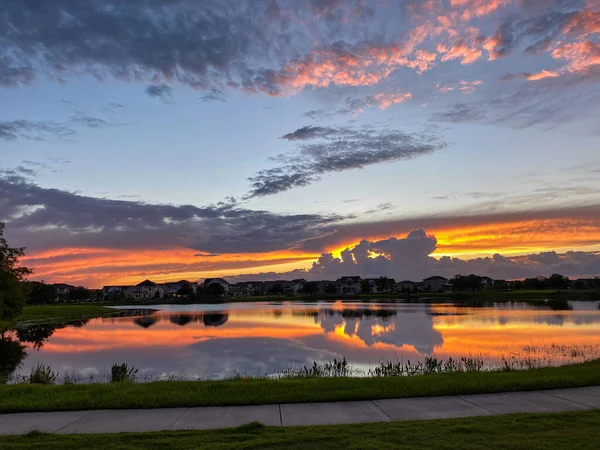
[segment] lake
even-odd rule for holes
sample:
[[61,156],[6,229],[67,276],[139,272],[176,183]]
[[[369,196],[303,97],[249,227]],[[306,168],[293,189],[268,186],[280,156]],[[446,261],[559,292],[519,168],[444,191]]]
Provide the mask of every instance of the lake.
[[130,308],[130,316],[96,319],[54,327],[49,325],[26,328],[12,334],[26,346],[24,358],[11,376],[28,375],[35,365],[44,364],[63,375],[77,374],[77,382],[104,380],[112,364],[124,362],[139,369],[139,378],[145,381],[177,375],[182,378],[224,378],[239,375],[272,375],[288,369],[344,357],[356,369],[364,371],[386,360],[417,361],[430,354],[441,358],[475,356],[497,363],[502,358],[535,358],[558,365],[600,355],[600,317],[599,302],[564,302],[558,305],[543,304],[539,306],[522,303],[499,304],[489,307],[465,307],[447,303],[434,304],[339,302],[295,302],[204,305],[159,305],[151,307],[159,311],[149,314]]

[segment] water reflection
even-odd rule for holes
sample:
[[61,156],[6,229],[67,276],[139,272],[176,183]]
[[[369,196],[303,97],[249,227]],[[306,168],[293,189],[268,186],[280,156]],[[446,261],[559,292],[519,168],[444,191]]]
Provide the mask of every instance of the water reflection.
[[107,371],[114,362],[125,362],[138,368],[142,376],[155,377],[176,374],[217,378],[238,374],[267,375],[288,369],[345,356],[353,366],[365,369],[384,360],[396,359],[413,360],[432,354],[442,357],[479,356],[492,359],[528,347],[545,344],[600,346],[600,314],[596,303],[570,302],[566,305],[535,307],[522,304],[499,304],[492,307],[467,307],[450,304],[398,304],[312,302],[308,304],[299,303],[164,306],[152,315],[132,310],[127,317],[113,317],[72,324],[44,325],[16,331],[4,347],[18,353],[15,343],[27,348],[20,358],[4,356],[0,363],[19,374],[27,374],[36,363],[45,364],[62,373],[100,374]]
[[0,337],[0,384],[6,383],[9,377],[18,367],[26,356],[25,347],[19,341],[4,333]]

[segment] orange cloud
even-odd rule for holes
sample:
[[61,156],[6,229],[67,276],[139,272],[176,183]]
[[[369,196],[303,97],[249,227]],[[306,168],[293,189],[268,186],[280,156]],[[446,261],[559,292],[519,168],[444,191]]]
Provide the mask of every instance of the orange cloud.
[[[434,256],[475,257],[479,255],[490,255],[496,253],[508,255],[531,253],[542,251],[581,248],[600,248],[600,226],[597,221],[578,219],[554,219],[552,220],[527,220],[503,223],[494,222],[452,227],[439,226],[428,228],[428,233],[437,237],[437,247]],[[338,256],[343,249],[354,247],[363,238],[372,241],[388,239],[390,235],[379,235],[363,236],[358,239],[332,245],[327,251]],[[408,230],[399,230],[394,236],[400,238],[405,237]],[[577,233],[572,232],[577,229]]]
[[569,63],[566,68],[569,72],[579,72],[586,71],[593,66],[600,65],[600,44],[589,41],[585,41],[583,42],[569,43],[561,44],[552,52],[552,56],[556,59],[563,59],[569,61]]
[[477,87],[483,85],[483,80],[476,80],[474,81],[460,81],[455,84],[443,84],[437,83],[436,88],[439,92],[443,93],[447,93],[453,91],[458,91],[463,94],[470,94],[474,93],[477,89]]
[[33,279],[49,282],[66,282],[85,285],[89,287],[100,287],[106,284],[130,284],[138,282],[144,278],[150,278],[158,282],[173,281],[185,278],[193,280],[206,276],[222,276],[243,273],[251,269],[290,270],[304,265],[318,257],[318,254],[287,250],[257,254],[228,254],[213,256],[199,256],[197,251],[184,248],[172,248],[160,250],[122,249],[71,249],[67,248],[38,253],[31,253],[22,259],[23,264],[35,270]]
[[408,100],[412,99],[412,93],[404,93],[400,94],[394,93],[379,93],[374,96],[375,101],[378,103],[380,109],[384,110],[388,108],[394,104],[401,103]]
[[461,64],[466,65],[471,64],[479,59],[482,55],[481,49],[468,45],[465,41],[461,40],[451,45],[439,45],[437,50],[444,54],[440,58],[444,62],[457,59],[461,60]]
[[559,77],[560,73],[556,71],[543,70],[539,72],[534,74],[528,74],[526,78],[531,81],[536,81],[548,78],[552,78]]

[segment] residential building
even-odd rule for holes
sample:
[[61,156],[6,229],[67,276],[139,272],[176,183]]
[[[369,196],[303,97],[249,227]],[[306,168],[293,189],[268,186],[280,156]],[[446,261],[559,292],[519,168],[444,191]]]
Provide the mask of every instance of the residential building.
[[387,285],[383,287],[380,280],[384,277],[377,278],[372,278],[362,279],[368,281],[370,288],[370,293],[387,293],[391,292],[395,289],[396,281],[392,278],[387,278]]
[[118,297],[126,291],[130,286],[104,286],[102,290],[102,295],[103,299],[107,299],[109,297]]
[[141,299],[163,298],[163,292],[162,288],[155,283],[149,280],[145,280],[137,285],[127,288],[124,293],[126,298],[131,298],[136,300]]
[[245,282],[240,282],[230,285],[230,295],[234,297],[248,297],[254,295],[254,290],[253,286],[249,283]]
[[190,282],[186,280],[181,280],[177,282],[168,282],[163,284],[159,286],[163,293],[163,298],[171,298],[179,296],[179,292],[184,286],[189,285],[191,288],[193,293],[196,293],[198,286],[198,282]]
[[492,290],[494,286],[494,281],[492,278],[488,277],[481,277],[481,288],[484,290]]
[[423,283],[419,283],[408,280],[405,280],[400,282],[396,283],[395,290],[396,288],[396,292],[412,292],[418,290],[418,285]]
[[60,283],[56,283],[52,285],[56,290],[57,295],[60,299],[60,297],[64,297],[70,294],[70,292],[77,288],[76,287],[68,284]]
[[230,295],[230,291],[231,285],[225,280],[221,278],[206,278],[204,282],[204,287],[207,288],[212,284],[217,284],[221,285],[224,289],[225,292],[224,297],[228,297]]
[[423,282],[424,290],[432,292],[443,292],[451,290],[451,286],[446,278],[439,276],[433,276],[424,279]]
[[288,295],[298,295],[302,293],[303,286],[308,282],[304,279],[296,279],[289,282],[285,283],[284,287],[285,289],[285,294]]
[[336,292],[337,294],[337,289],[336,282],[334,281],[326,280],[323,280],[319,281],[315,281],[315,282],[317,286],[317,294],[319,295],[323,295],[327,294],[327,288],[330,284],[336,288]]
[[361,292],[361,288],[360,284],[362,280],[360,276],[345,276],[339,278],[335,283],[340,294],[358,294]]

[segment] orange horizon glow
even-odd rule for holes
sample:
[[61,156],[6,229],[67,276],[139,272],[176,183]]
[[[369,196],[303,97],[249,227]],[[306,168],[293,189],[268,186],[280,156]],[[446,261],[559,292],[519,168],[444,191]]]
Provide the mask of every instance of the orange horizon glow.
[[[280,273],[300,269],[309,269],[322,253],[331,253],[338,258],[343,250],[352,248],[364,239],[374,242],[392,237],[405,238],[411,229],[400,229],[393,234],[364,236],[339,241],[317,252],[307,252],[300,249],[292,249],[258,253],[246,253],[209,255],[203,252],[187,248],[145,249],[75,248],[53,249],[36,253],[29,253],[22,260],[23,265],[34,268],[33,279],[50,283],[61,282],[84,285],[91,288],[98,288],[104,285],[131,285],[148,278],[158,282],[177,281],[183,279],[194,281],[207,277],[225,277],[253,273],[276,272]],[[437,246],[432,256],[438,258],[446,256],[468,259],[492,256],[496,253],[512,257],[547,251],[565,252],[569,250],[600,251],[600,226],[592,220],[580,219],[555,219],[551,220],[527,220],[499,223],[488,223],[448,227],[429,227],[427,233],[436,237]]]

